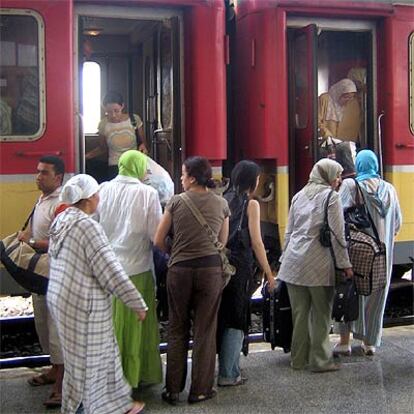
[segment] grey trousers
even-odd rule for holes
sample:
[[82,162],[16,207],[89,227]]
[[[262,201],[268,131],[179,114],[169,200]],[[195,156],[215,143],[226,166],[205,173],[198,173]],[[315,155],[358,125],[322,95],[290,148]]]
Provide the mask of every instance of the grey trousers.
[[184,390],[187,372],[187,355],[191,324],[189,312],[193,311],[193,341],[191,386],[190,394],[197,396],[211,392],[214,382],[214,377],[216,358],[216,342],[217,316],[224,284],[221,267],[207,267],[203,268],[183,267],[174,264],[168,271],[167,280],[167,287],[169,306],[169,317],[166,386],[167,390],[172,393],[178,393]]
[[287,283],[288,291],[292,308],[293,326],[293,332],[291,352],[291,360],[293,369],[304,369],[307,365],[311,369],[316,369],[325,367],[333,361],[331,348],[329,340],[329,335],[331,324],[331,317],[334,292],[334,287],[326,287],[322,286],[314,287],[301,286]]

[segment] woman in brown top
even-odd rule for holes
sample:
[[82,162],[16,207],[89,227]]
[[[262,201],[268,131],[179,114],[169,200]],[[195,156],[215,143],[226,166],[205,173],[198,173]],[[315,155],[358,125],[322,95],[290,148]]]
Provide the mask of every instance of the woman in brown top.
[[[169,329],[167,359],[166,390],[162,395],[163,400],[173,405],[178,401],[178,394],[184,389],[187,371],[187,355],[191,324],[190,315],[192,310],[193,349],[192,356],[192,380],[188,402],[193,403],[200,402],[215,396],[216,392],[213,388],[216,353],[216,340],[217,318],[224,282],[220,257],[204,228],[199,223],[180,195],[175,195],[167,204],[164,215],[155,234],[155,245],[165,251],[166,250],[165,239],[171,229],[173,238],[167,281],[167,287],[169,306]],[[226,200],[208,190],[213,186],[211,165],[204,157],[192,157],[183,162],[181,180],[183,189],[207,222],[221,243],[227,244],[230,211]]]

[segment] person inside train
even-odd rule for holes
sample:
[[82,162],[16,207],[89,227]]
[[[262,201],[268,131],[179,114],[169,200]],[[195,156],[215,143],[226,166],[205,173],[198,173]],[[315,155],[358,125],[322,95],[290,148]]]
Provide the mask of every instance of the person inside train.
[[[38,252],[43,253],[48,251],[51,224],[62,208],[59,198],[61,192],[65,169],[63,160],[54,156],[45,156],[40,158],[37,167],[36,183],[41,193],[35,206],[28,226],[25,231],[19,233],[19,240],[28,244]],[[41,347],[45,354],[49,354],[52,367],[48,371],[32,377],[28,381],[31,386],[40,386],[54,384],[50,395],[43,405],[51,408],[60,406],[62,397],[62,384],[64,373],[64,361],[56,324],[48,308],[45,295],[33,293],[32,296],[35,326]]]
[[119,263],[101,226],[90,216],[95,212],[99,202],[98,183],[90,175],[80,174],[71,178],[63,187],[60,199],[71,206],[55,218],[50,230],[49,254],[50,258],[50,273],[47,297],[47,303],[56,323],[63,350],[65,369],[63,385],[62,413],[120,413],[137,414],[143,410],[144,404],[139,402],[133,402],[130,396],[131,390],[124,379],[119,352],[113,328],[112,315],[112,294],[132,309],[139,322],[145,320],[147,308],[146,303]]
[[[340,366],[334,363],[329,338],[335,279],[335,265],[344,271],[346,277],[352,277],[353,273],[346,245],[342,204],[338,194],[335,190],[338,186],[343,168],[338,162],[325,158],[315,164],[310,174],[308,183],[293,198],[290,206],[283,253],[280,259],[281,264],[277,278],[286,282],[292,309],[293,331],[291,351],[291,367],[296,370],[309,369],[313,372],[325,372],[338,370]],[[324,222],[325,208],[328,212],[328,220],[331,231],[336,237],[331,237],[332,249],[323,246],[320,240],[320,230]]]
[[358,143],[361,124],[361,110],[360,105],[356,97],[357,89],[355,84],[352,80],[345,78],[336,83],[330,87],[328,92],[319,96],[318,105],[318,121],[319,135],[324,141],[321,145],[331,145],[333,139],[334,142],[345,141],[352,141]]
[[261,235],[260,222],[260,205],[253,197],[259,183],[260,167],[252,161],[244,160],[236,164],[231,175],[231,189],[224,195],[230,206],[231,215],[229,222],[229,239],[227,245],[231,252],[230,261],[236,268],[236,274],[232,276],[229,283],[224,289],[218,319],[219,376],[218,381],[218,386],[234,386],[243,384],[245,380],[241,375],[240,366],[240,358],[244,337],[248,334],[250,322],[250,303],[253,280],[254,255],[264,272],[269,284],[269,289],[273,289],[275,284],[274,277],[266,256],[265,250]]
[[156,311],[155,290],[153,273],[152,244],[156,230],[161,218],[161,207],[157,191],[142,182],[147,170],[147,156],[138,150],[130,150],[123,153],[118,161],[119,171],[117,178],[102,184],[99,191],[100,201],[97,211],[96,218],[102,226],[118,259],[135,287],[140,291],[148,307],[147,316],[144,322],[137,321],[133,311],[126,306],[120,299],[114,299],[113,308],[115,334],[119,345],[124,374],[132,388],[137,388],[140,383],[155,384],[162,382],[162,369],[159,349],[160,337]]
[[[165,241],[168,234],[173,230],[171,254],[167,279],[167,285],[169,308],[168,346],[167,355],[166,391],[162,393],[163,400],[174,406],[179,401],[179,394],[185,388],[187,369],[187,356],[191,326],[190,315],[192,314],[193,347],[192,356],[192,373],[190,393],[188,399],[188,403],[198,403],[214,397],[217,393],[213,387],[216,356],[216,342],[217,318],[224,282],[221,258],[217,249],[213,243],[212,238],[216,238],[225,245],[228,237],[230,211],[226,200],[208,189],[214,187],[211,165],[206,158],[195,156],[185,160],[182,166],[181,182],[185,193],[173,196],[167,205],[163,216],[155,236],[155,245],[163,251],[167,250]],[[204,218],[211,230],[211,238],[188,206],[191,206]]]
[[98,126],[99,140],[99,145],[95,148],[85,154],[85,159],[90,160],[100,156],[108,154],[108,170],[107,179],[110,180],[116,177],[118,173],[118,162],[120,157],[126,150],[137,149],[146,153],[148,152],[146,148],[143,130],[143,123],[140,117],[135,114],[131,115],[124,112],[125,106],[122,95],[116,92],[110,92],[104,97],[103,104],[105,112],[105,116],[100,122]]
[[[382,179],[379,174],[379,166],[377,157],[372,150],[361,150],[356,157],[356,179],[363,193],[366,205],[376,227],[381,241],[386,244],[387,282],[385,289],[373,291],[369,296],[359,296],[359,319],[351,324],[340,324],[340,341],[335,348],[335,353],[351,354],[350,333],[353,332],[353,337],[362,341],[362,349],[368,355],[373,355],[381,342],[384,311],[392,272],[394,239],[401,226],[402,220],[401,211],[396,190],[391,184]],[[356,184],[354,180],[344,180],[340,188],[339,193],[344,209],[356,204]]]

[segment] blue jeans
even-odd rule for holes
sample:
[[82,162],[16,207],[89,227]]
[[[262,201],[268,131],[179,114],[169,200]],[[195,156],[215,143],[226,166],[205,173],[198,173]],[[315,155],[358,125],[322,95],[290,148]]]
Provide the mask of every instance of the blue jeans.
[[241,330],[230,328],[226,328],[223,333],[222,341],[219,356],[219,374],[218,383],[221,385],[230,385],[241,380],[241,376],[239,363],[240,359],[240,354],[242,347],[244,336],[244,332]]

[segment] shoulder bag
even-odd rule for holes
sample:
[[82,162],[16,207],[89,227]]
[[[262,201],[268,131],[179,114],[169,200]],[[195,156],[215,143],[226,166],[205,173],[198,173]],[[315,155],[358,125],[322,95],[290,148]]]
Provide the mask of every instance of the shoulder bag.
[[[27,290],[34,293],[45,295],[47,290],[48,283],[49,263],[47,253],[40,253],[24,242],[18,240],[18,231],[0,241],[0,260],[7,270],[17,283]],[[28,224],[34,213],[35,207],[33,209],[21,230],[24,231]]]
[[186,205],[190,210],[196,219],[206,232],[211,242],[214,246],[218,252],[220,256],[222,264],[224,282],[226,287],[231,277],[236,273],[236,268],[232,265],[231,265],[227,256],[229,252],[224,245],[220,242],[215,234],[191,199],[187,194],[183,193],[180,196]]
[[354,179],[356,191],[355,201],[355,205],[347,208],[344,211],[344,216],[346,225],[353,225],[359,229],[365,229],[371,227],[370,220],[369,220],[367,208],[364,202],[363,194],[358,182]]

